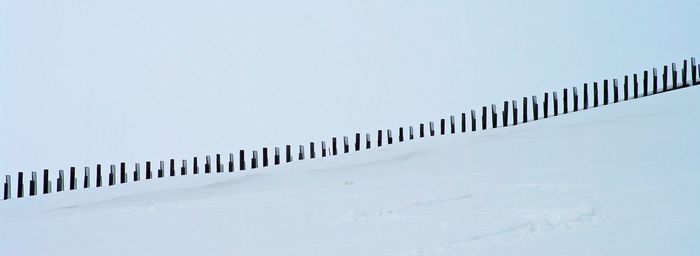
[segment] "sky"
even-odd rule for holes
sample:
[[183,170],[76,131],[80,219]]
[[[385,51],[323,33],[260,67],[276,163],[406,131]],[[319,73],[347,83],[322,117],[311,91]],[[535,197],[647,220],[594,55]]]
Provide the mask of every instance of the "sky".
[[176,0],[36,1],[0,1],[0,173],[111,164],[185,158],[292,144],[296,145],[341,136],[427,122],[487,105],[609,78],[615,78],[700,55],[697,14],[700,10],[699,1],[288,1],[180,1]]

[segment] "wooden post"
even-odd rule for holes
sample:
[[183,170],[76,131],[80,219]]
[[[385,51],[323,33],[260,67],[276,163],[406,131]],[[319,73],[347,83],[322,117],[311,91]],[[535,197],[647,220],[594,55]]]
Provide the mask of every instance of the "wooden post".
[[[274,163],[275,165],[279,165],[280,163],[280,151],[279,147],[275,147]],[[322,142],[322,143],[324,147],[323,155],[325,158],[325,142]]]
[[455,132],[455,119],[454,115],[451,115],[450,118],[450,125],[451,129],[450,127],[451,134],[455,134],[456,130]]
[[429,122],[430,136],[434,136],[435,135],[435,131],[434,122],[431,121]]
[[223,168],[222,167],[220,154],[216,154],[216,173],[220,173],[223,172]]
[[588,84],[586,83],[584,83],[583,100],[583,108],[585,111],[588,107]]
[[638,98],[638,78],[637,74],[634,74],[633,77],[633,95],[635,99]]
[[653,94],[657,94],[658,92],[658,78],[657,69],[655,68],[654,67],[652,71],[653,81]]
[[404,129],[405,128],[401,127],[399,129],[399,142],[403,142],[404,140]]
[[543,114],[544,118],[548,118],[548,102],[549,96],[547,92],[544,93],[543,108]]
[[91,186],[90,177],[90,168],[88,167],[84,167],[84,178],[83,187],[85,188],[89,188]]
[[211,159],[209,155],[206,155],[205,158],[205,173],[210,173],[211,171]]
[[538,120],[538,105],[536,96],[533,95],[532,97],[533,113],[534,117],[533,118],[535,121]]
[[666,65],[664,65],[664,69],[662,77],[663,83],[663,91],[667,91],[668,77],[668,66]]
[[613,79],[613,97],[614,103],[618,103],[619,101],[619,96],[618,89],[619,91],[618,85],[618,81],[617,79]]
[[[125,162],[121,162],[120,165],[120,184],[126,183],[127,181],[126,164]],[[75,170],[73,169],[75,168],[71,168],[71,171]],[[72,177],[71,178],[72,180]]]
[[476,117],[475,110],[471,110],[471,129],[472,131],[476,131]]
[[692,85],[694,85],[698,84],[698,77],[697,79],[698,68],[696,65],[695,57],[692,57],[691,60],[691,67]]
[[563,113],[566,114],[568,113],[568,90],[569,89],[565,88],[563,90]]
[[528,119],[528,99],[527,97],[523,97],[523,123],[527,123]]
[[[187,175],[187,161],[188,160],[184,159],[182,161],[181,171],[180,169],[181,173],[181,176],[183,176]],[[135,167],[138,168],[138,162]]]
[[579,99],[577,91],[577,87],[573,87],[573,99],[574,107],[573,111],[576,112],[578,111],[578,105]]
[[461,113],[461,129],[462,133],[465,133],[466,131],[466,113],[462,112],[464,113]]
[[672,88],[675,89],[676,89],[678,83],[677,79],[678,80],[677,72],[676,63],[672,63]]
[[303,145],[299,145],[298,160],[304,160],[305,158],[305,154]]
[[332,155],[336,156],[338,151],[337,148],[337,139],[338,138],[334,137],[332,139]]
[[423,138],[425,134],[424,131],[424,125],[422,122],[419,126],[419,137],[422,138]]
[[[258,154],[257,150],[253,150],[252,154],[251,165],[251,169],[255,169],[258,168]],[[301,152],[302,156],[301,156],[303,160],[303,151]],[[301,146],[303,150],[303,146],[300,145]]]
[[508,125],[508,117],[509,103],[508,101],[504,101],[504,107],[502,113],[502,125],[503,127],[507,127]]
[[326,152],[326,145],[325,141],[322,141],[321,144],[322,149],[321,147],[321,149],[322,157],[326,157],[327,153]]
[[[57,179],[57,192],[61,192],[65,190],[65,179],[64,172],[63,170],[59,170],[59,176]],[[111,181],[113,186],[115,184],[116,178],[115,165],[111,165],[111,172],[110,174],[112,178]]]
[[688,61],[686,60],[683,61],[682,76],[682,86],[685,87],[688,85],[687,82],[687,73]]
[[[262,157],[263,167],[267,167],[269,164],[268,149],[267,147],[263,147],[262,151],[263,159]],[[314,148],[314,144],[312,141],[310,144],[310,150],[311,158],[314,158],[315,156]]]
[[[146,179],[150,179],[152,178],[151,163],[152,162],[148,161],[146,163]],[[196,162],[196,157],[195,159],[195,164]]]
[[365,136],[366,134],[365,138],[366,144],[366,149],[370,149],[371,147],[371,142],[370,135],[371,137],[370,133],[366,133]]
[[493,104],[491,105],[492,119],[492,128],[497,128],[497,121],[498,123],[497,116],[497,109],[495,104]]
[[6,200],[11,199],[11,176],[9,175],[5,175],[4,191],[4,195],[3,199]]
[[[18,172],[17,192],[17,198],[21,198],[24,197],[24,185],[23,172]],[[61,172],[62,174],[62,171]]]
[[553,108],[554,116],[558,116],[558,101],[557,92],[555,91],[556,92],[552,92],[553,104]]
[[440,135],[445,135],[445,120],[443,117],[440,121]]
[[643,73],[643,96],[648,96],[648,71],[645,70]]
[[[96,187],[102,187],[102,175],[101,164],[98,164],[96,167]],[[48,178],[48,170],[45,170],[45,181],[47,184],[51,181]],[[48,188],[50,191],[51,186],[49,184]]]
[[608,85],[608,81],[606,78],[603,82],[603,103],[604,105],[608,105],[609,101],[608,92],[609,87]]
[[[76,176],[75,167],[70,167],[69,178],[69,188],[70,190],[74,190],[77,189],[77,180]],[[122,183],[124,183],[123,181]]]
[[316,158],[315,148],[315,144],[314,142],[310,142],[309,144],[310,154],[310,159],[312,159]]
[[414,138],[413,126],[409,126],[409,140],[413,140]]
[[51,187],[49,183],[50,181],[49,174],[49,170],[44,168],[43,173],[43,194],[48,194],[50,190]]
[[393,135],[391,129],[387,129],[387,144],[389,145],[393,144]]
[[361,146],[361,135],[360,133],[356,133],[355,136],[355,151],[359,151]]
[[285,146],[286,152],[286,158],[285,158],[287,163],[292,162],[292,158],[291,145],[287,145]]
[[624,93],[624,99],[626,102],[629,98],[628,91],[628,82],[629,78],[627,74],[626,76],[625,74],[623,87]]
[[[135,169],[133,174],[134,180],[135,181],[139,181],[141,177],[140,174],[140,163],[135,163]],[[86,166],[86,171],[85,169],[86,175],[86,179],[89,171],[89,170]]]
[[[107,185],[111,186],[115,185],[116,170],[116,166],[114,165],[110,165],[109,182],[109,184]],[[63,185],[62,184],[62,179],[60,179],[57,184],[57,186]],[[59,173],[61,173],[64,171],[60,170],[59,169]],[[57,193],[58,192],[61,190],[57,189]]]
[[514,126],[518,124],[518,115],[517,106],[517,102],[516,100],[512,100],[512,104],[513,118],[513,124]]
[[32,171],[30,181],[29,196],[35,196],[37,193],[37,175],[35,171]]
[[598,107],[599,105],[599,100],[598,86],[597,82],[595,82],[593,83],[594,99],[594,107]]
[[[229,153],[229,155],[228,168],[229,172],[234,172],[235,167],[234,154],[235,153]],[[193,167],[196,168],[196,167],[197,166]]]
[[[165,166],[164,161],[159,161],[158,178],[162,178],[164,175],[164,170]],[[209,158],[207,155],[207,162],[209,162]]]
[[344,153],[349,153],[349,141],[347,136],[345,136],[343,137],[344,141]]
[[482,130],[486,130],[487,126],[487,108],[488,107],[484,106],[482,108]]
[[241,171],[246,170],[245,151],[243,150],[239,150],[239,170]]

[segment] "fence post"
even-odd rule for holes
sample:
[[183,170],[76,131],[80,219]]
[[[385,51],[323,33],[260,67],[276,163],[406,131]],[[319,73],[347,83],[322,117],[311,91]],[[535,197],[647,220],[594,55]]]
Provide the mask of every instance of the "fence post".
[[635,99],[638,98],[639,94],[638,93],[638,76],[637,74],[633,74],[633,90],[633,95]]
[[404,129],[405,128],[401,127],[399,129],[399,142],[403,142],[404,140]]
[[678,81],[677,76],[677,72],[676,63],[672,63],[672,88],[675,89],[676,89]]
[[315,144],[314,142],[310,142],[309,147],[310,151],[309,149],[310,155],[310,159],[314,159],[316,154],[315,153]]
[[440,121],[440,135],[444,135],[445,133],[445,120],[443,117]]
[[220,154],[216,154],[216,173],[220,173],[223,172],[223,166],[221,162],[221,158]]
[[497,111],[496,107],[497,108],[495,104],[493,104],[491,105],[492,119],[492,128],[497,128]]
[[419,126],[419,137],[422,138],[423,138],[425,134],[424,133],[424,125],[422,122]]
[[682,86],[685,87],[688,85],[687,82],[687,73],[688,61],[686,60],[683,61],[682,76]]
[[487,126],[487,108],[488,107],[484,106],[482,108],[482,130],[486,130]]
[[648,96],[648,72],[646,69],[643,73],[643,96]]
[[409,126],[409,140],[413,140],[414,138],[413,126]]
[[332,139],[332,155],[336,156],[338,151],[337,148],[337,139],[338,138],[334,137]]
[[[146,163],[146,179],[150,179],[152,178],[151,163],[152,162],[148,161]],[[195,165],[196,163],[196,156],[195,158]]]
[[89,188],[90,186],[90,168],[88,167],[84,167],[84,184],[83,182],[84,188]]
[[49,170],[44,168],[43,173],[43,194],[48,194],[50,190],[51,187],[49,183],[50,181],[49,174]]
[[241,171],[246,170],[245,152],[244,150],[239,150],[239,170]]
[[558,116],[558,103],[557,92],[555,91],[556,92],[552,92],[553,104],[553,108],[554,116]]
[[[159,161],[159,166],[160,164],[158,171],[158,178],[162,178],[164,175],[164,170],[165,166],[164,161]],[[209,159],[207,155],[207,160]]]
[[573,111],[576,112],[578,111],[578,105],[579,99],[577,91],[577,87],[574,86],[573,89],[573,99],[574,107]]
[[461,115],[461,129],[462,133],[465,133],[466,131],[466,113],[462,112]]
[[360,133],[356,133],[355,136],[355,151],[359,151],[361,146],[361,135]]
[[205,158],[205,173],[210,173],[211,171],[211,160],[210,155],[206,155]]
[[299,145],[298,161],[299,160],[304,160],[305,158],[305,154],[303,145]]
[[365,136],[366,134],[365,138],[366,142],[366,149],[370,149],[371,147],[371,142],[370,135],[371,137],[370,133],[366,133]]
[[[185,159],[182,160],[181,172],[181,176],[183,176],[187,175],[187,160]],[[135,167],[136,167],[138,171],[138,162]],[[136,171],[135,170],[135,175],[137,175]],[[136,180],[136,177],[135,178]]]
[[583,99],[584,105],[583,103],[583,108],[585,111],[588,107],[588,84],[586,83],[584,83]]
[[629,98],[628,91],[628,81],[629,76],[627,75],[625,75],[624,78],[623,91],[624,89],[624,99],[626,102]]
[[476,117],[475,110],[471,110],[471,132],[476,131]]
[[[109,184],[107,185],[111,186],[115,185],[116,181],[115,179],[116,177],[116,166],[114,165],[110,165],[109,182]],[[62,186],[62,180],[59,176],[59,179],[57,185],[58,186]],[[64,172],[63,171],[63,170],[59,170],[59,174]],[[57,189],[57,192],[61,191],[63,189]]]
[[5,175],[4,192],[4,200],[7,200],[11,198],[11,176],[9,175]]
[[387,129],[387,144],[389,145],[393,144],[393,138],[391,129]]
[[[262,156],[263,167],[267,167],[269,165],[268,154],[268,149],[267,147],[263,147],[262,152],[263,158]],[[313,158],[315,157],[314,152],[314,144],[312,141],[310,144],[311,158]]]
[[[280,163],[280,151],[279,147],[275,147],[274,163],[275,165],[279,165]],[[324,144],[324,149],[325,149],[325,144],[325,142],[322,142],[323,146]],[[325,152],[326,151],[324,150],[323,154],[325,157]]]
[[434,136],[435,134],[434,122],[432,121],[430,121],[429,124],[430,132],[430,136]]
[[653,82],[653,94],[657,94],[658,92],[658,88],[657,90],[658,84],[658,79],[657,68],[653,68],[652,70]]
[[[96,169],[96,187],[102,187],[102,175],[101,164],[97,164]],[[47,183],[50,183],[50,181],[48,178],[48,170],[45,170],[45,178]],[[49,185],[48,189],[50,190],[51,186]]]
[[[63,170],[59,170],[59,176],[57,180],[57,192],[60,192],[65,190],[65,181],[64,172]],[[116,177],[114,171],[112,171],[112,179],[114,185],[115,177]],[[114,165],[111,165],[111,170],[115,170]]]
[[565,88],[563,90],[563,113],[566,114],[568,113],[568,90],[569,89]]
[[[121,162],[120,165],[120,184],[126,183],[127,181],[126,164],[125,162]],[[72,173],[74,169],[74,168],[72,166],[71,171]],[[71,178],[72,180],[72,177]]]
[[608,105],[609,101],[608,92],[609,85],[608,87],[608,81],[606,78],[603,82],[603,103],[604,105]]
[[502,123],[503,127],[507,127],[508,125],[508,117],[509,103],[508,101],[504,101],[504,107],[502,113]]
[[697,72],[698,72],[696,65],[695,57],[692,57],[691,60],[691,67],[692,85],[694,85],[698,84]]
[[596,82],[593,83],[594,95],[594,107],[598,107],[599,105],[599,98],[598,87],[598,83]]
[[69,178],[69,189],[71,190],[75,190],[77,187],[77,182],[75,170],[75,167],[70,167]]
[[[135,181],[139,181],[141,176],[140,175],[140,163],[135,163],[135,169],[133,174],[134,180]],[[89,170],[86,166],[86,171],[85,169],[86,174],[86,178],[87,178],[87,174]]]
[[664,65],[664,70],[662,75],[663,85],[663,91],[667,91],[668,77],[668,65]]
[[535,121],[538,120],[538,105],[536,96],[533,95],[532,97],[533,113],[534,117],[533,118]]
[[548,118],[548,110],[549,96],[547,92],[544,93],[543,108],[543,114],[544,118]]
[[37,193],[37,175],[35,171],[32,171],[31,176],[30,183],[29,196],[35,196]]
[[513,118],[513,124],[514,126],[518,124],[518,115],[517,106],[517,102],[516,100],[512,100],[512,104]]
[[523,97],[523,123],[527,123],[528,119],[528,99],[527,97]]
[[[251,165],[251,169],[255,169],[258,168],[258,154],[257,150],[253,150],[252,154]],[[302,147],[304,146],[299,146]]]
[[229,172],[234,172],[235,167],[234,154],[235,153],[229,153],[229,157],[228,166]]
[[451,115],[450,117],[450,121],[451,129],[450,127],[451,134],[455,134],[456,131],[455,126],[455,119],[454,115]]
[[292,158],[291,145],[287,145],[285,146],[286,152],[286,157],[285,159],[287,163],[292,162]]
[[18,172],[17,192],[17,198],[21,198],[24,197],[24,183],[23,172]]
[[349,141],[347,136],[345,136],[343,137],[344,143],[344,153],[349,153]]
[[613,97],[614,103],[618,103],[619,99],[618,88],[618,81],[617,79],[613,79]]
[[327,153],[326,152],[326,145],[325,141],[322,141],[321,144],[321,148],[322,146],[321,151],[322,157],[326,157]]

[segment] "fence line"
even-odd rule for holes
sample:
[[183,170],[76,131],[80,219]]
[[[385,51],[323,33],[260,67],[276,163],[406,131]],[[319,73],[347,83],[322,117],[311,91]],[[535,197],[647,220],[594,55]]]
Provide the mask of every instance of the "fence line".
[[[598,82],[593,82],[593,108],[649,96],[692,86],[700,85],[700,65],[696,63],[695,58],[690,58],[690,66],[688,60],[684,60],[679,77],[676,63],[672,63],[670,73],[668,66],[664,64],[660,86],[656,67],[652,69],[651,78],[648,70],[643,71],[641,91],[641,95],[639,91],[639,81],[638,74],[632,74],[632,92],[630,97],[629,75],[625,75],[622,88],[623,92],[619,93],[618,80],[612,78],[612,101],[609,100],[609,79],[603,79],[602,96],[602,106],[599,101],[599,91]],[[481,117],[481,130],[489,129],[488,120],[492,119],[490,129],[500,128],[509,126],[509,119],[512,127],[532,121],[540,120],[539,112],[540,108],[535,94],[530,97],[522,97],[522,121],[518,122],[518,100],[503,101],[500,126],[498,116],[499,112],[496,104],[491,104],[491,118],[488,118],[487,106],[482,106]],[[3,199],[8,201],[14,195],[18,198],[38,196],[39,180],[35,171],[31,172],[27,194],[25,194],[24,172],[20,171],[17,175],[16,191],[13,191],[12,175],[5,175]],[[113,186],[129,182],[129,176],[125,162],[120,162],[118,174],[115,165],[109,165],[107,186]],[[82,186],[78,186],[76,167],[69,167],[68,190],[89,189],[92,182],[90,167],[84,167]],[[559,93],[555,90],[551,95],[552,110],[553,116],[550,116],[550,92],[545,92],[542,103],[542,119],[559,116]],[[477,110],[471,109],[469,121],[466,112],[460,113],[461,133],[477,132]],[[238,160],[239,164],[238,171],[245,171],[248,165],[252,169],[258,169],[258,150],[253,150],[249,165],[245,161],[245,150],[240,150]],[[445,118],[440,118],[439,135],[457,134],[455,115],[449,115],[449,132]],[[165,162],[160,160],[156,178],[153,177],[151,161],[145,161],[145,180],[160,179],[165,177]],[[338,155],[337,137],[332,137],[331,147],[327,148],[326,141],[321,141],[321,159]],[[43,169],[42,194],[52,194],[52,182],[49,169]],[[404,127],[399,127],[398,143],[414,140],[414,126],[408,126],[408,141],[404,137]],[[101,164],[96,164],[94,180],[96,188],[104,186]],[[569,114],[569,88],[563,88],[562,95],[563,115]],[[59,170],[55,192],[65,192],[65,181],[64,170]],[[573,99],[573,112],[579,112],[579,97],[577,87],[573,86],[571,91]],[[583,83],[583,110],[589,109],[589,92],[588,83]],[[135,163],[131,177],[133,182],[142,181],[140,163]],[[216,154],[215,173],[223,173],[225,169],[220,154]],[[291,145],[285,145],[285,164],[293,161]],[[262,147],[262,168],[268,167],[268,147]],[[354,135],[354,151],[361,151],[361,132]],[[212,172],[211,155],[205,155],[205,175]],[[382,147],[384,130],[378,129],[375,143],[376,147]],[[309,142],[309,159],[316,159],[316,142]],[[351,152],[348,136],[343,136],[343,155]],[[198,157],[193,157],[191,174],[199,175]],[[169,177],[176,177],[175,159],[169,160]],[[228,171],[234,172],[235,163],[234,154],[229,152]],[[183,158],[180,170],[180,176],[188,175],[187,160]],[[274,147],[274,165],[280,165],[280,147]],[[426,137],[425,123],[419,123],[418,139]],[[372,148],[371,134],[365,133],[365,151]],[[391,129],[386,129],[386,142],[389,146],[394,143]],[[304,145],[299,145],[297,160],[305,160]],[[429,137],[435,136],[435,123],[429,120]],[[532,117],[528,112],[528,100],[532,100]],[[671,83],[669,88],[669,75]]]

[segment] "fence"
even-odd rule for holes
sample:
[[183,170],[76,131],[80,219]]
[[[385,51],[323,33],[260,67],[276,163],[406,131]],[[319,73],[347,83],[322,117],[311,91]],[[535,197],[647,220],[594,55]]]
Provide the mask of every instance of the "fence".
[[[503,102],[503,108],[500,112],[501,119],[498,118],[499,112],[496,103],[490,106],[490,119],[487,105],[481,108],[480,127],[477,121],[477,111],[471,109],[469,121],[465,112],[460,115],[459,130],[454,115],[439,120],[439,135],[463,133],[489,129],[489,118],[491,124],[490,129],[524,124],[531,121],[550,118],[550,113],[557,116],[657,94],[700,84],[700,65],[696,64],[695,58],[690,58],[690,67],[688,60],[684,60],[680,77],[678,73],[676,63],[672,63],[670,73],[668,66],[664,66],[660,84],[657,69],[653,68],[651,74],[646,70],[642,72],[640,92],[639,74],[633,74],[630,82],[630,76],[625,74],[621,90],[617,79],[602,80],[602,104],[600,100],[599,82],[593,82],[592,87],[593,93],[591,106],[589,95],[589,83],[583,83],[583,98],[581,103],[578,88],[574,86],[571,91],[573,108],[570,112],[569,99],[569,89],[565,87],[559,95],[557,91],[544,93],[541,108],[536,95],[522,98],[522,109],[519,115],[517,100],[507,100]],[[110,164],[106,185],[103,179],[102,164],[96,165],[94,177],[90,168],[85,166],[80,185],[75,167],[69,167],[68,190],[87,189],[93,187],[117,186],[121,184],[143,180],[160,179],[166,177],[166,168],[165,161],[158,161],[158,170],[153,170],[152,161],[146,161],[145,166],[145,178],[141,174],[141,163],[133,163],[133,170],[127,170],[127,165],[124,161],[118,165]],[[273,162],[269,162],[268,147],[262,147],[262,159],[259,159],[258,150],[252,150],[249,164],[246,160],[246,151],[240,149],[238,159],[238,171],[243,171],[247,168],[254,169],[291,163],[293,159],[292,145],[285,145],[284,163],[281,161],[280,148],[274,147]],[[15,197],[20,198],[52,193],[53,186],[50,171],[44,168],[41,184],[35,171],[31,172],[27,194],[25,194],[25,181],[24,172],[17,172]],[[408,138],[405,137],[405,127],[398,127],[398,143],[436,136],[435,122],[429,121],[427,135],[425,123],[418,124],[418,136],[414,136],[414,126],[408,126]],[[193,157],[190,171],[187,160],[182,160],[178,170],[175,159],[169,159],[167,175],[171,177],[177,176],[200,175],[199,162],[198,157]],[[224,165],[220,154],[215,155],[215,165],[212,169],[211,155],[205,155],[204,174],[234,172],[236,165],[233,153],[229,153],[228,164]],[[320,157],[324,158],[338,155],[338,137],[333,137],[329,149],[326,142],[321,140]],[[377,132],[375,147],[382,147],[384,141],[388,145],[394,144],[392,129],[379,130]],[[63,170],[59,170],[55,182],[55,193],[66,191],[66,178]],[[6,175],[4,185],[4,200],[11,199],[13,194],[12,179],[11,175]],[[351,153],[350,137],[342,136],[342,154]],[[361,133],[355,133],[353,150],[359,152],[362,148]],[[310,142],[308,160],[317,158],[315,142]],[[371,133],[365,133],[364,149],[368,150],[372,148]],[[304,145],[299,145],[296,160],[306,160]],[[528,103],[531,99],[532,116],[528,111]],[[612,86],[612,98],[609,97]]]

